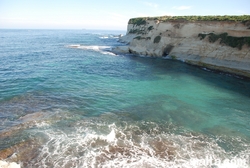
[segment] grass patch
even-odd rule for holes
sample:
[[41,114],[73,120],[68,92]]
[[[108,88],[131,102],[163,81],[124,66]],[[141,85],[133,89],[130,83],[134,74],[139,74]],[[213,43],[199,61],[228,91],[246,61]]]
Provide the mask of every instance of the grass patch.
[[245,23],[249,21],[250,19],[250,15],[237,15],[239,16],[233,15],[226,15],[222,16],[218,15],[210,16],[198,16],[192,15],[190,16],[167,16],[151,17],[147,17],[133,18],[129,20],[129,24],[144,25],[148,22],[145,21],[150,20],[158,20],[163,22],[172,21],[235,21]]
[[143,18],[134,18],[129,20],[129,24],[134,24],[138,26],[140,25],[144,25],[148,22],[145,21],[147,20]]

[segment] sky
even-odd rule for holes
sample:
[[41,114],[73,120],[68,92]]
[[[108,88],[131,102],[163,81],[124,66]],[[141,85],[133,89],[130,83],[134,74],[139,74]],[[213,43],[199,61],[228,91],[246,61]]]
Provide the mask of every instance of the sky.
[[192,15],[250,15],[250,0],[173,0],[124,0],[122,1],[114,0],[41,0],[0,0],[0,29],[91,29],[114,30],[126,30],[128,21],[130,18],[150,16],[160,16],[169,15],[173,16]]

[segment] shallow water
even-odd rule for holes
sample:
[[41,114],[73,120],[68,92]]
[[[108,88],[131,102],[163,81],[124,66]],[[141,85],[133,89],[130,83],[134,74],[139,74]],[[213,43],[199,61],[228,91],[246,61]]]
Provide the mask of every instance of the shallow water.
[[124,45],[117,42],[117,35],[126,32],[116,31],[66,30],[0,30],[0,135],[0,156],[2,160],[18,162],[24,167],[217,167],[249,167],[250,141],[250,80],[223,73],[212,72],[177,61],[137,57],[130,55],[115,55],[109,51],[117,45]]

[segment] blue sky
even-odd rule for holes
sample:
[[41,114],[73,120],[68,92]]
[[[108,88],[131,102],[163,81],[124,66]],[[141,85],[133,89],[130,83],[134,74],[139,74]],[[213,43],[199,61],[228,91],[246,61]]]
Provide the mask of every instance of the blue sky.
[[126,30],[128,20],[131,18],[144,16],[181,15],[241,15],[245,14],[250,15],[250,0],[192,0],[185,1],[181,0],[125,0],[123,1],[113,0],[40,0],[0,0],[0,28],[33,29],[96,29],[119,30]]

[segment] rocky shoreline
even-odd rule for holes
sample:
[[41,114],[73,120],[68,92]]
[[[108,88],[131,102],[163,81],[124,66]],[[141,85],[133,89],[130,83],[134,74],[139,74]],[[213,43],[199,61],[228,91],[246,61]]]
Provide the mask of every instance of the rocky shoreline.
[[119,38],[120,42],[126,43],[128,45],[116,47],[113,52],[117,53],[130,53],[136,55],[141,55],[151,57],[163,57],[182,61],[190,64],[208,68],[247,77],[250,78],[250,21],[200,21],[174,20],[160,21],[156,19],[144,18],[144,21],[140,20],[140,23],[129,21],[126,35]]

